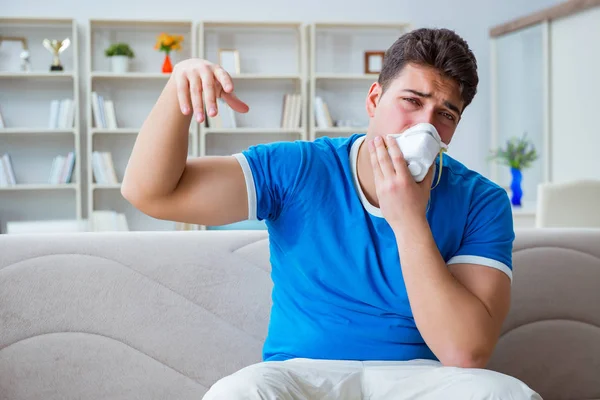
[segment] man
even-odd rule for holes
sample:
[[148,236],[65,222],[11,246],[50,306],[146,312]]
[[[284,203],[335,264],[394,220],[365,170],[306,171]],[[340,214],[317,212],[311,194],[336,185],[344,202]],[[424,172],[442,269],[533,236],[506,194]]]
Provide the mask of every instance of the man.
[[[461,38],[449,30],[420,29],[401,36],[387,51],[382,72],[366,97],[366,110],[370,120],[367,134],[342,138],[322,138],[312,142],[285,142],[254,146],[233,156],[205,157],[186,161],[188,129],[192,114],[202,123],[204,105],[210,117],[216,115],[216,98],[221,97],[237,112],[247,112],[249,107],[234,94],[232,79],[221,67],[203,60],[185,60],[178,65],[140,131],[124,178],[122,194],[140,210],[157,218],[209,225],[219,225],[250,219],[266,220],[269,229],[274,287],[270,326],[264,349],[264,360],[220,380],[207,392],[206,399],[403,399],[407,398],[538,399],[538,395],[517,379],[483,369],[492,354],[509,307],[512,272],[511,256],[514,237],[511,208],[505,191],[448,156],[433,166],[420,184],[412,178],[397,143],[385,137],[420,123],[432,123],[445,144],[450,143],[463,112],[475,96],[478,80],[475,57]],[[442,168],[440,180],[432,191],[434,172]]]

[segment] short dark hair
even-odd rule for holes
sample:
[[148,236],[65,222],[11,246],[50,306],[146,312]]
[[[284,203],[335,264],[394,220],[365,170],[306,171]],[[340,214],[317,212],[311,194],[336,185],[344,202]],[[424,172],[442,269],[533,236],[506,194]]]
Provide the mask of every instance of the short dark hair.
[[463,110],[471,103],[476,93],[479,80],[477,70],[477,61],[465,40],[449,29],[441,29],[421,28],[409,32],[403,35],[395,41],[385,54],[381,72],[378,80],[384,92],[407,64],[412,63],[417,65],[433,67],[445,76],[454,80],[458,83],[464,104]]

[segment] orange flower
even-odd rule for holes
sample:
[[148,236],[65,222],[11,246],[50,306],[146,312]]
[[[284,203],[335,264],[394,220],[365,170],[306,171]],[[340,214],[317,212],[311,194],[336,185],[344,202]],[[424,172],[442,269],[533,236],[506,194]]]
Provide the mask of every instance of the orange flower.
[[154,49],[167,52],[173,51],[177,51],[181,50],[181,44],[184,40],[183,35],[173,35],[167,34],[163,32],[158,36],[155,44]]

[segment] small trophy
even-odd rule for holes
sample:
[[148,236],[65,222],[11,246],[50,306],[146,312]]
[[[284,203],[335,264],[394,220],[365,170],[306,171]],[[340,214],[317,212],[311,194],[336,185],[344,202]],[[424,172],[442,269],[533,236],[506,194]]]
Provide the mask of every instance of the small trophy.
[[59,58],[59,54],[66,50],[70,45],[70,40],[71,39],[67,38],[61,41],[59,40],[54,40],[44,39],[43,42],[44,47],[50,51],[53,55],[53,61],[50,67],[50,71],[63,71],[64,69],[61,63]]
[[21,63],[21,70],[26,72],[30,72],[31,71],[31,67],[30,54],[29,50],[25,49],[20,53]]

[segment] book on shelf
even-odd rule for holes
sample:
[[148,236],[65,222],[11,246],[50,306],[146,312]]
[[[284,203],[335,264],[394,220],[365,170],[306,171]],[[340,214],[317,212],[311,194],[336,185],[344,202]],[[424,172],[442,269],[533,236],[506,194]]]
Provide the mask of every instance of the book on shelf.
[[190,231],[195,230],[195,225],[190,223],[181,222],[177,222],[176,220],[175,226],[175,230],[178,231]]
[[3,117],[1,107],[0,110],[0,129],[2,129],[6,128],[6,125]]
[[283,105],[281,119],[281,128],[286,129],[296,129],[300,127],[302,104],[302,98],[300,94],[285,94],[283,100]]
[[66,156],[60,155],[56,156],[53,160],[49,177],[48,184],[66,184],[71,182],[75,163],[75,152],[69,152]]
[[0,156],[0,187],[6,187],[16,185],[16,180],[12,164],[11,156],[7,153],[3,154],[5,155]]
[[113,161],[112,156],[110,152],[106,152],[94,151],[92,154],[92,170],[94,178],[96,183],[101,184],[117,184],[119,183]]
[[226,128],[228,129],[237,127],[237,124],[235,116],[235,111],[222,99],[218,97],[217,102],[218,114],[213,117],[209,116],[206,112],[208,123],[209,128]]
[[94,91],[92,94],[92,110],[94,126],[100,129],[117,129],[118,127],[115,110],[114,103],[112,100],[105,99],[103,96]]
[[76,105],[72,99],[67,98],[63,99],[55,99],[50,102],[50,113],[48,125],[48,129],[68,129],[73,128],[75,120]]
[[110,210],[94,210],[90,219],[90,230],[94,232],[117,231],[129,231],[128,223],[125,214]]
[[315,123],[318,128],[329,128],[334,126],[327,104],[321,96],[316,96],[314,105]]

